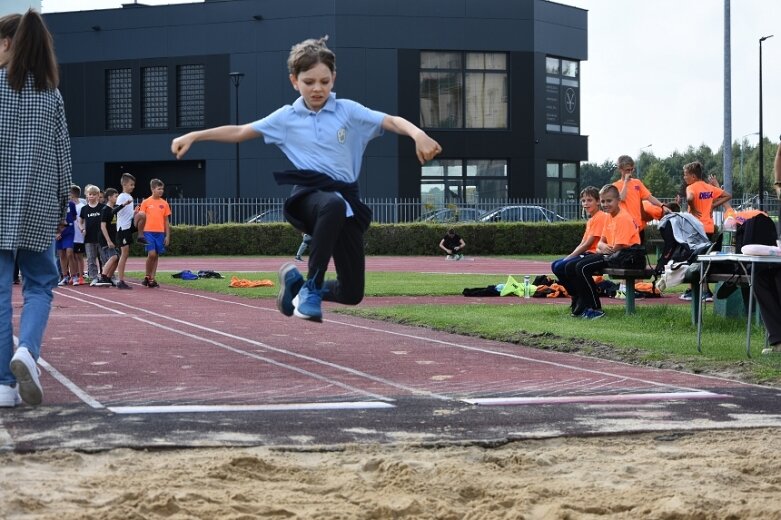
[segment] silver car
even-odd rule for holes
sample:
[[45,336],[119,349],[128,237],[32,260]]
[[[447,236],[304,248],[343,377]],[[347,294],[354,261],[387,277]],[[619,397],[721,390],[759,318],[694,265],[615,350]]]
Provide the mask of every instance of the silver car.
[[490,211],[484,214],[480,219],[481,222],[542,222],[553,223],[566,221],[565,218],[547,209],[540,206],[515,205],[511,206],[504,206]]

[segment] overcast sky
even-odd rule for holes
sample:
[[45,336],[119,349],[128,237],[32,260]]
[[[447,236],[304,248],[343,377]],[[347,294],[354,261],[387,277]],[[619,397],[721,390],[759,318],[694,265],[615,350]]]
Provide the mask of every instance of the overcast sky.
[[[587,9],[589,13],[589,59],[581,65],[581,132],[589,137],[589,161],[598,163],[625,154],[637,156],[641,147],[663,157],[677,151],[705,143],[716,151],[723,141],[724,0],[560,0],[561,3]],[[736,0],[731,2],[732,90],[732,140],[740,140],[743,135],[758,133],[759,37],[772,34],[777,36],[763,42],[764,109],[764,134],[777,143],[781,130],[781,0]],[[42,0],[42,12],[54,12],[118,7],[132,0]],[[185,3],[190,0],[140,0],[147,4]],[[749,142],[756,143],[758,135],[747,135]]]

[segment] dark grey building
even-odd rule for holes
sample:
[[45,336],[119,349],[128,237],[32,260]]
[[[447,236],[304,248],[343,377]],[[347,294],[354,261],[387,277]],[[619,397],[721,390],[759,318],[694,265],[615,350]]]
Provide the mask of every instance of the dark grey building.
[[[241,144],[238,151],[233,144],[197,143],[183,161],[172,160],[170,139],[187,131],[230,123],[254,121],[296,98],[287,76],[286,59],[291,45],[304,39],[329,34],[329,45],[337,55],[336,95],[358,101],[371,108],[404,117],[420,126],[442,144],[444,151],[438,160],[420,167],[410,139],[387,135],[372,142],[366,153],[361,179],[363,196],[420,198],[436,204],[503,197],[568,197],[577,190],[578,163],[587,159],[587,137],[580,135],[580,62],[587,57],[587,11],[542,0],[295,0],[208,0],[203,3],[156,6],[133,4],[117,9],[48,14],[45,19],[54,35],[73,146],[75,182],[117,187],[120,171],[135,173],[144,196],[150,178],[161,177],[167,184],[167,196],[206,197],[249,197],[285,196],[289,188],[275,186],[270,172],[290,166],[278,149],[257,140]],[[244,73],[237,88],[232,81],[231,72]]]

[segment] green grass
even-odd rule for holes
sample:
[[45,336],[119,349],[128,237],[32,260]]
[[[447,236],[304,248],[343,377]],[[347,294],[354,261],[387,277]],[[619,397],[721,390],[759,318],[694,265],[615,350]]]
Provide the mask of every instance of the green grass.
[[[607,317],[594,321],[571,318],[567,305],[493,305],[489,303],[477,304],[465,298],[463,304],[445,305],[399,305],[384,307],[339,307],[336,312],[430,328],[541,348],[572,352],[658,367],[673,368],[737,377],[745,381],[781,384],[781,356],[762,356],[760,352],[764,342],[764,328],[754,326],[752,337],[752,358],[747,358],[745,352],[745,319],[727,319],[713,315],[712,305],[708,305],[704,314],[702,354],[696,351],[696,327],[691,324],[689,305],[640,303],[634,316],[625,316],[623,305],[604,300]],[[464,287],[482,287],[504,282],[505,276],[456,274],[382,273],[371,272],[366,274],[366,296],[437,296],[460,295]],[[250,279],[269,279],[277,283],[276,272],[239,273],[223,272],[224,279],[204,279],[185,281],[172,278],[169,273],[161,273],[157,279],[165,285],[172,285],[252,298],[271,298],[276,296],[278,287],[235,289],[228,286],[231,276]],[[141,277],[142,273],[128,273],[134,277]],[[514,274],[517,280],[523,274]]]

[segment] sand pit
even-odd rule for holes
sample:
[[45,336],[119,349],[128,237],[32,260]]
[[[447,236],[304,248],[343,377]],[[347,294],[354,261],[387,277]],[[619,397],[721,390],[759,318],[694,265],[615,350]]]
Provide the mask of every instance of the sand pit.
[[55,451],[28,454],[0,453],[0,517],[7,519],[248,519],[506,519],[657,518],[662,519],[781,518],[781,432],[773,429],[757,429],[581,438],[566,438],[517,442],[496,448],[466,447],[426,448],[404,446],[354,445],[321,451],[295,452],[256,448],[202,449],[144,452],[123,449],[95,454]]

